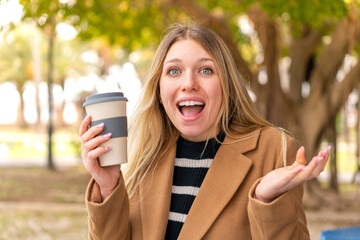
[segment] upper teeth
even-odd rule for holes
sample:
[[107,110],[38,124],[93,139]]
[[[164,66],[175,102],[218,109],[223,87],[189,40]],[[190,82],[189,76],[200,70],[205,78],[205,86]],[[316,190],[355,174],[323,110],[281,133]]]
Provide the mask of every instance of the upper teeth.
[[191,106],[200,105],[204,105],[204,103],[196,101],[183,101],[179,103],[179,106]]

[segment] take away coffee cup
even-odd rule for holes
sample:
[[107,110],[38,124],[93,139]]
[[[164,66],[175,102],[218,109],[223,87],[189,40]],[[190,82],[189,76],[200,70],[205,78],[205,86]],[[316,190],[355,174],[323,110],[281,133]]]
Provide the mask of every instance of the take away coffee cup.
[[87,114],[91,116],[91,122],[90,126],[94,126],[104,122],[104,130],[98,135],[102,135],[108,133],[112,133],[111,138],[99,146],[108,146],[112,148],[110,151],[100,155],[99,160],[100,166],[108,166],[126,163],[127,161],[127,127],[126,104],[127,100],[122,92],[110,92],[106,93],[101,93],[88,96],[83,104]]

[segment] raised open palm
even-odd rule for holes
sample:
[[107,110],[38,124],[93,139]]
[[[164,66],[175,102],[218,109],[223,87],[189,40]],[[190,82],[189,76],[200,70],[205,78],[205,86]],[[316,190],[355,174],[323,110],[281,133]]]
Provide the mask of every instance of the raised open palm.
[[328,160],[331,149],[330,145],[324,150],[319,152],[318,155],[312,158],[308,165],[306,165],[305,152],[304,147],[302,147],[297,151],[296,160],[291,166],[284,167],[276,169],[272,171],[265,175],[256,188],[255,193],[255,198],[264,202],[270,202],[283,193],[304,182],[317,177],[323,171]]

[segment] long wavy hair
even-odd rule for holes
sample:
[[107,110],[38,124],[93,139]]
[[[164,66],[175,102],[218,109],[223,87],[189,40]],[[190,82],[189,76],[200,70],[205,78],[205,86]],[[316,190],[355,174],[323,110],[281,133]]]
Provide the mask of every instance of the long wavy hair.
[[228,136],[234,136],[240,132],[251,132],[251,130],[264,126],[273,126],[272,124],[263,119],[257,111],[249,95],[242,77],[239,73],[230,51],[224,42],[219,36],[209,29],[203,26],[195,24],[177,24],[171,26],[161,42],[155,54],[143,91],[133,115],[130,119],[129,138],[129,161],[125,175],[127,189],[130,199],[138,190],[139,184],[149,171],[156,164],[157,160],[167,154],[171,148],[176,142],[180,133],[174,126],[166,114],[164,109],[160,102],[160,94],[159,83],[163,69],[164,60],[171,46],[176,42],[180,40],[189,39],[197,41],[209,54],[213,58],[219,73],[222,91],[222,105],[213,126],[220,126],[221,130]]

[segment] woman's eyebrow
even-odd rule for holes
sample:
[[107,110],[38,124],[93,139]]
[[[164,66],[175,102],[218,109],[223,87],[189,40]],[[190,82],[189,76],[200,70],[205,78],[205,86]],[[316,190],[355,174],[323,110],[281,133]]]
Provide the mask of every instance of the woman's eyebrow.
[[215,61],[211,58],[201,58],[197,61],[201,62],[208,61],[214,62]]
[[[181,60],[177,58],[173,58],[173,59],[168,60],[164,62],[164,65],[169,64],[167,63],[181,62]],[[213,62],[215,61],[211,58],[203,57],[205,58],[200,58],[196,61],[199,62],[205,62],[209,61]]]
[[177,58],[173,58],[173,59],[168,60],[164,62],[164,65],[168,64],[168,63],[181,62],[181,60]]

